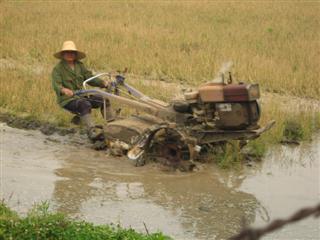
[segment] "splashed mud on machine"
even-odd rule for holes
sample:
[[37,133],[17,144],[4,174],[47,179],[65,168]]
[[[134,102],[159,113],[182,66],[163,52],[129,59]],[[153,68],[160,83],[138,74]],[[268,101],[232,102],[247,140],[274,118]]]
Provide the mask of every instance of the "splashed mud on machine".
[[[232,140],[241,141],[242,145],[258,137],[274,125],[274,121],[269,122],[266,126],[260,127],[258,123],[260,116],[260,108],[257,100],[261,97],[258,84],[233,83],[230,69],[232,64],[227,64],[213,81],[203,84],[196,89],[184,92],[184,99],[172,101],[168,103],[147,96],[125,82],[125,78],[121,75],[112,75],[108,73],[102,73],[88,79],[83,84],[85,89],[75,93],[80,96],[91,94],[99,95],[111,102],[115,102],[136,110],[141,113],[104,124],[106,142],[109,148],[116,149],[119,154],[126,154],[128,158],[134,160],[137,166],[145,164],[147,159],[154,159],[166,165],[191,169],[195,162],[206,150],[221,146]],[[95,78],[106,75],[112,80],[107,90],[86,89],[88,82]]]

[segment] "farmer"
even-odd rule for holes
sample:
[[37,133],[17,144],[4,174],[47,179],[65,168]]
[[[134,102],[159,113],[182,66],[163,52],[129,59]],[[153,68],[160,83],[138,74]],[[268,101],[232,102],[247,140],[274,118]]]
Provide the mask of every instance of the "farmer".
[[[85,80],[93,76],[91,71],[87,70],[83,63],[79,60],[86,57],[85,53],[78,51],[73,41],[64,41],[61,51],[54,54],[55,57],[61,60],[54,68],[52,74],[52,85],[57,96],[57,103],[63,108],[76,115],[73,119],[74,120],[78,117],[80,117],[82,123],[86,126],[87,130],[88,136],[93,142],[102,136],[102,130],[96,127],[92,119],[91,112],[92,108],[100,108],[103,114],[103,98],[99,96],[93,95],[86,97],[80,97],[75,95],[74,92],[81,89],[84,81]],[[88,83],[89,85],[104,88],[102,87],[107,87],[108,83],[101,79],[97,78]],[[113,115],[109,101],[107,101],[106,114],[107,121],[113,121]]]

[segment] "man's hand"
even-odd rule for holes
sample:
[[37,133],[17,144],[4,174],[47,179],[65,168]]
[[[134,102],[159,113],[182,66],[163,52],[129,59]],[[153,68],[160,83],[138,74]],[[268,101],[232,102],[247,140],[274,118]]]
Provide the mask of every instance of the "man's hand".
[[109,82],[104,80],[102,82],[102,87],[104,88],[108,88],[109,86]]
[[62,88],[61,91],[63,94],[68,96],[71,97],[74,95],[73,91],[67,88]]

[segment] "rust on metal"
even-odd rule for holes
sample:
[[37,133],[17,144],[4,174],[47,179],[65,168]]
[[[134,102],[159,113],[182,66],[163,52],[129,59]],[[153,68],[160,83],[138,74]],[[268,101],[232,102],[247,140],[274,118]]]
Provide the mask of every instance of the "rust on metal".
[[[258,101],[260,94],[259,84],[232,83],[232,78],[229,69],[220,70],[218,78],[211,82],[202,85],[197,89],[190,90],[184,93],[184,99],[167,103],[147,96],[125,82],[125,78],[119,75],[115,76],[115,80],[110,84],[111,88],[106,92],[99,90],[88,90],[84,93],[97,94],[110,101],[137,110],[140,114],[123,119],[119,119],[107,124],[104,129],[110,146],[112,141],[122,142],[128,145],[126,152],[129,158],[137,160],[152,155],[166,159],[165,162],[175,166],[188,160],[192,162],[202,153],[201,148],[206,145],[218,146],[232,140],[247,141],[258,137],[274,125],[274,120],[261,128],[258,123],[260,118],[260,107]],[[227,73],[230,81],[224,82],[225,76]],[[116,144],[122,146],[124,144]]]

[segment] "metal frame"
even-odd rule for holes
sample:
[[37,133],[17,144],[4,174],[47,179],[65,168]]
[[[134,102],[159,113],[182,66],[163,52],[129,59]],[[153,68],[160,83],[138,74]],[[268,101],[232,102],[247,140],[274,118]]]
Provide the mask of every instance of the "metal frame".
[[[95,89],[87,89],[87,83],[96,78],[104,75],[113,76],[109,73],[100,73],[82,82],[85,90],[76,91],[75,95],[95,94],[107,99],[111,102],[116,102],[159,118],[170,123],[173,126],[177,126],[180,122],[184,122],[187,116],[186,114],[176,112],[168,103],[160,104],[155,100],[143,94],[139,91],[125,82],[119,75],[115,76],[116,80],[111,82],[112,90],[118,90],[113,93]],[[232,139],[253,139],[259,136],[264,132],[270,129],[275,123],[273,120],[264,127],[258,127],[258,129],[248,130],[250,129],[238,131],[234,130],[226,131],[213,129],[213,130],[200,131],[194,135],[198,135],[199,141],[208,142],[213,142],[220,141],[231,138]],[[121,93],[126,93],[127,96],[120,96],[115,93],[123,87],[125,91],[121,90]],[[106,113],[105,108],[106,104],[104,102],[104,114]]]
[[[126,93],[130,97],[125,97],[117,95],[116,94],[96,89],[88,89],[87,84],[91,81],[101,76],[107,75],[111,78],[113,76],[109,73],[101,73],[87,79],[83,82],[83,86],[84,90],[80,90],[75,92],[76,95],[96,94],[112,102],[116,102],[133,108],[155,116],[160,118],[171,122],[175,122],[177,118],[182,117],[182,114],[172,111],[170,104],[153,99],[145,95],[130,85],[120,80],[116,75],[116,80],[111,82],[111,87],[114,89],[121,90],[121,92]],[[106,105],[104,102],[104,114],[106,113],[105,106]],[[120,89],[124,87],[124,91]]]

